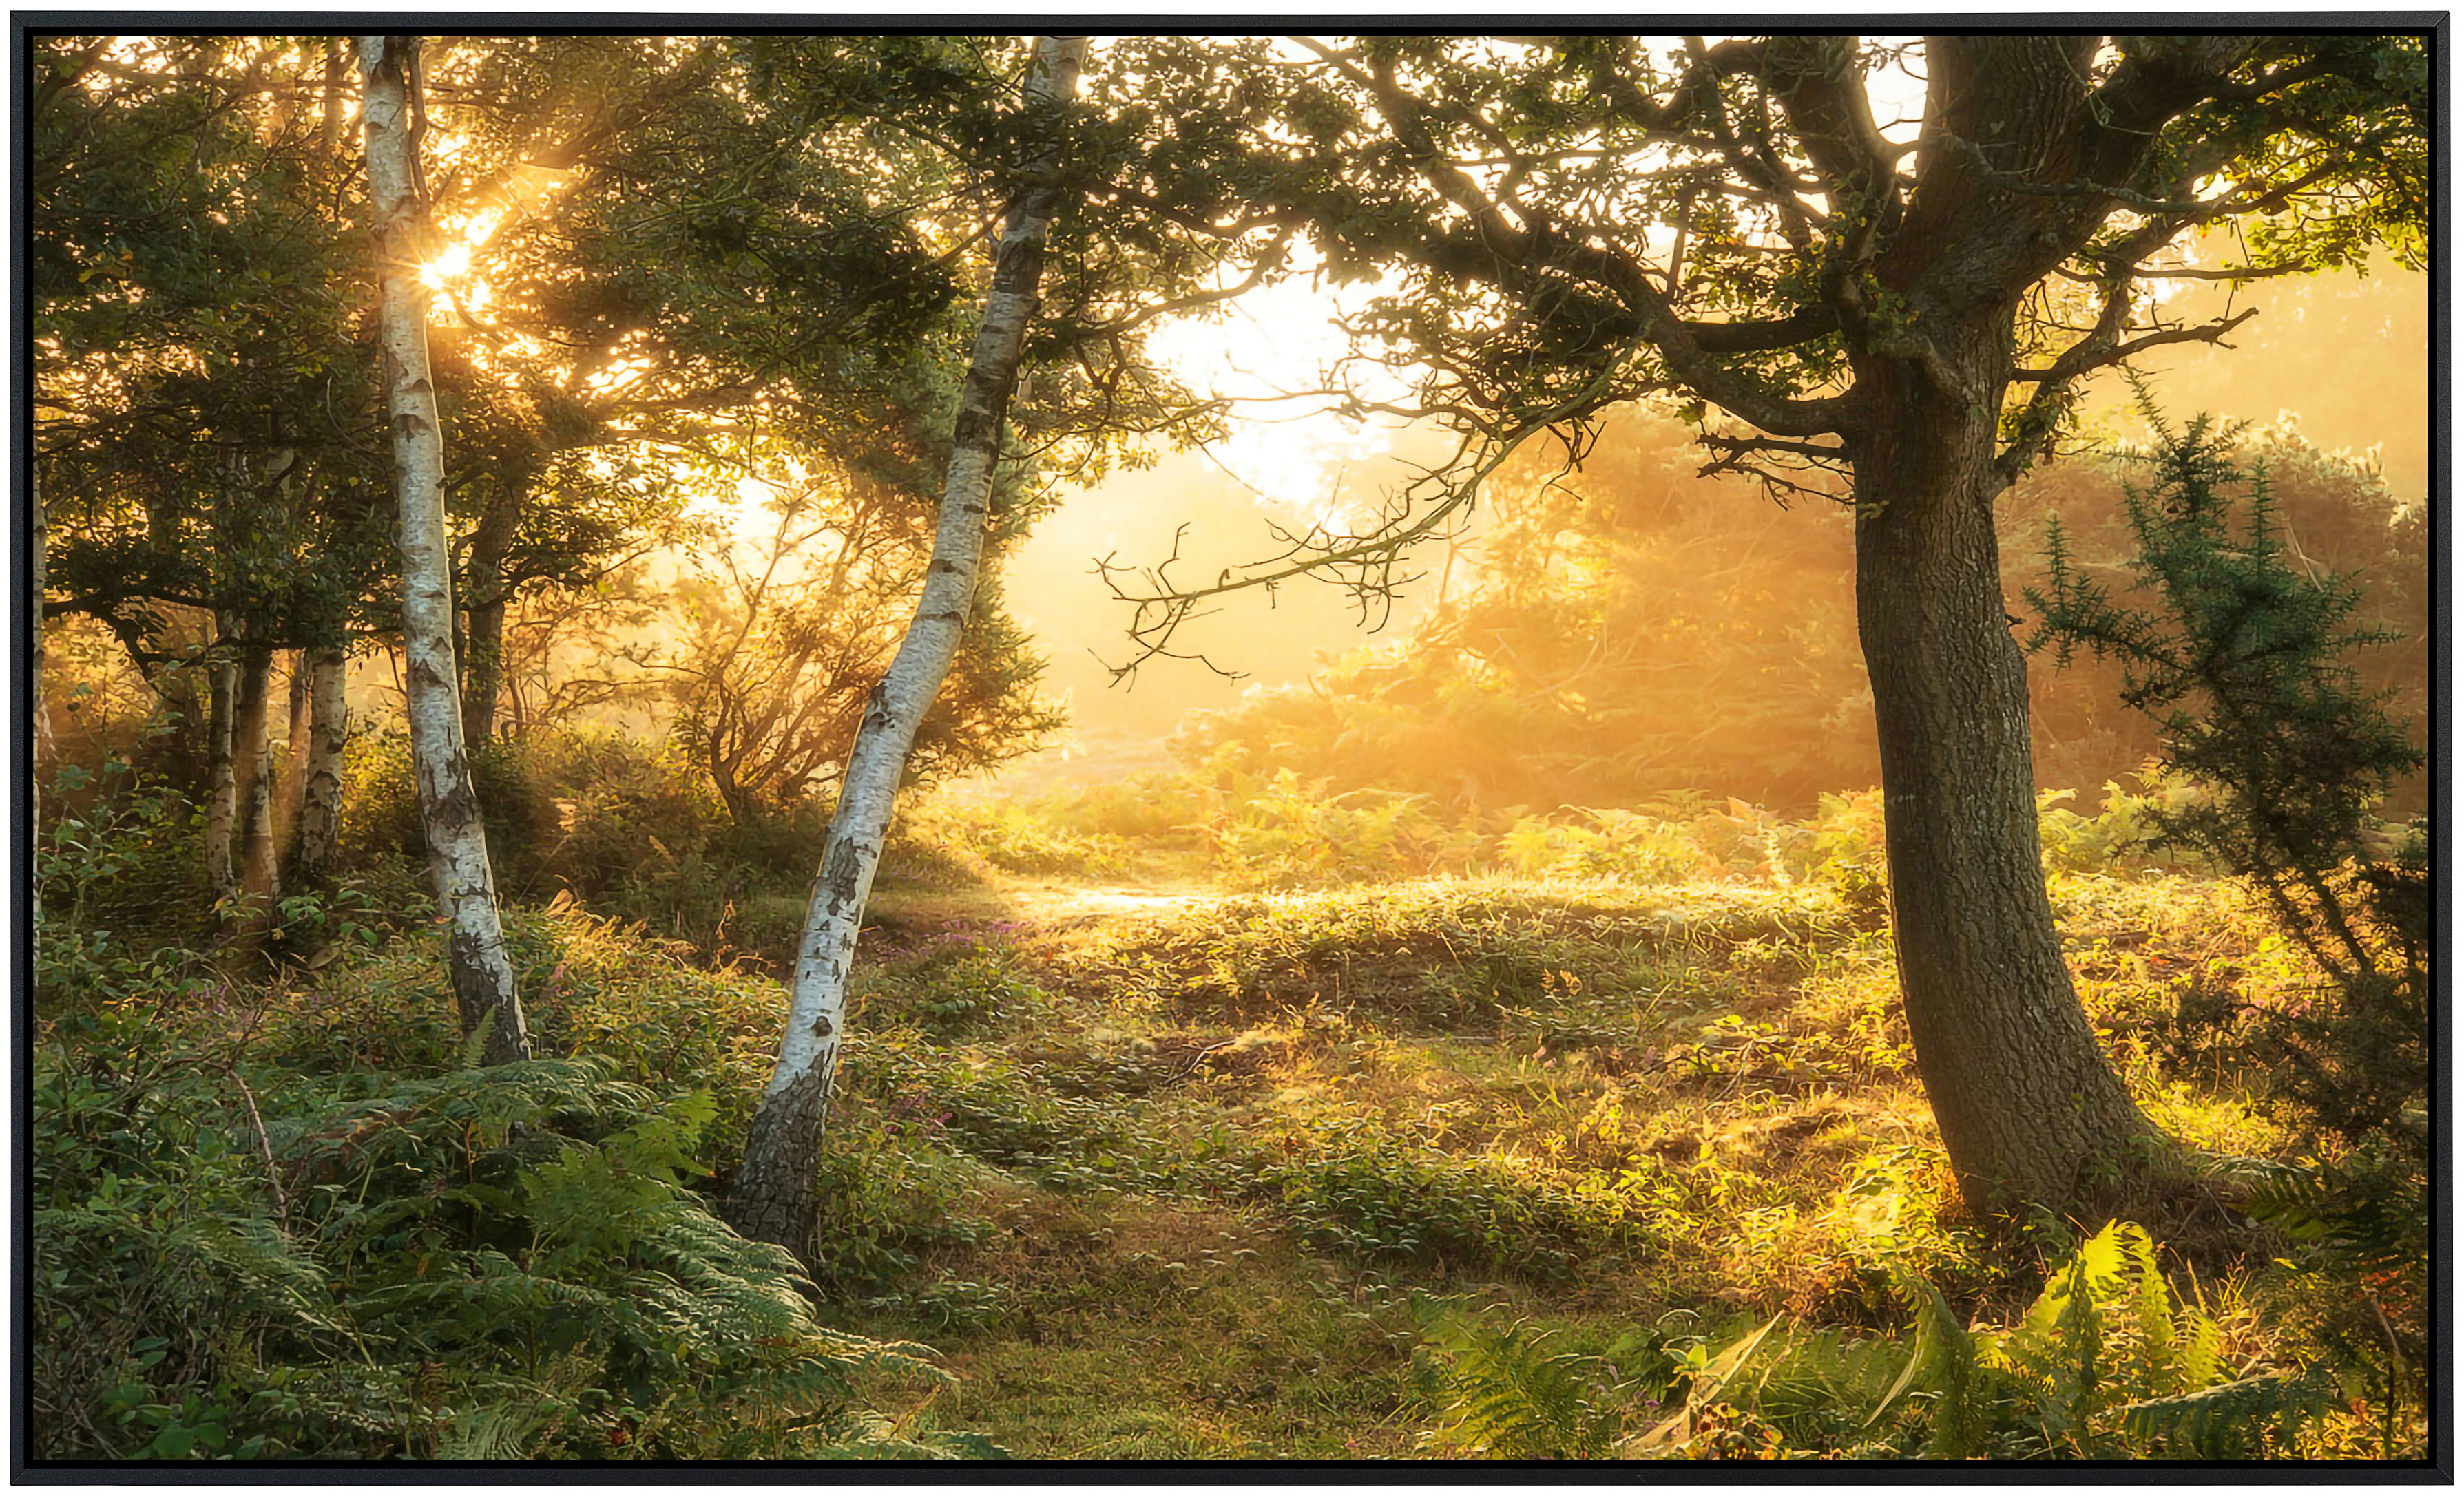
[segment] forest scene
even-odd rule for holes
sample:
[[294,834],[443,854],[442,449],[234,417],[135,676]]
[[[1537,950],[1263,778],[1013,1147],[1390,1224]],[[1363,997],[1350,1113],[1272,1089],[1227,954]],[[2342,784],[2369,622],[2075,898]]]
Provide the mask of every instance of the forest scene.
[[2436,30],[2274,35],[102,35],[21,25],[19,608],[20,1473],[133,1461],[2161,1461],[2438,1468],[2452,1456],[2430,1230],[2444,1101],[2434,1020],[2431,170]]

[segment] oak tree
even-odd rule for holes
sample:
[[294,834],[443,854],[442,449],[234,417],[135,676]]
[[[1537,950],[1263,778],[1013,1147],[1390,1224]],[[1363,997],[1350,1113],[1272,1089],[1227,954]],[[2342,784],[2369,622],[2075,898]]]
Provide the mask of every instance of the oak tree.
[[[1431,482],[1433,500],[1373,536],[1315,536],[1301,553],[1206,588],[1136,590],[1149,645],[1212,594],[1318,569],[1374,589],[1410,540],[1450,522],[1497,461],[1537,431],[1581,429],[1613,404],[1657,395],[1704,425],[1712,463],[1789,492],[1811,465],[1844,474],[1855,507],[1858,629],[1875,699],[1903,994],[1921,1071],[1964,1195],[1979,1207],[2068,1200],[2145,1161],[2160,1141],[2104,1058],[2074,991],[2040,870],[2024,664],[2011,632],[1996,552],[1995,499],[2056,445],[2081,378],[2166,343],[2220,340],[2251,313],[2177,325],[2151,290],[2171,276],[2249,278],[2357,263],[2376,244],[2417,265],[2424,251],[2429,110],[2424,35],[2155,36],[2038,33],[1879,42],[1851,36],[1370,38],[1283,45],[1149,40],[1130,67],[1155,98],[1230,99],[1198,152],[1147,158],[1142,198],[1182,211],[1237,182],[1240,226],[1304,225],[1336,278],[1392,277],[1352,322],[1361,358],[1389,363],[1467,438],[1464,459]],[[2187,263],[2191,235],[2241,231],[2224,270]],[[1922,82],[1882,107],[1891,76]]]

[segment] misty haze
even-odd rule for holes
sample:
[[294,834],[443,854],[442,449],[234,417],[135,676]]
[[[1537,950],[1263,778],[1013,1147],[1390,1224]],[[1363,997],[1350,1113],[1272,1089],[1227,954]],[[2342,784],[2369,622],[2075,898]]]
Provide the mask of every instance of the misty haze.
[[2429,1272],[2436,904],[2432,549],[2431,101],[2446,23],[2392,33],[1495,36],[76,34],[29,16],[21,84],[28,705],[19,734],[26,968],[20,1473],[117,1469],[121,1461],[620,1461],[2148,1460],[2452,1473]]

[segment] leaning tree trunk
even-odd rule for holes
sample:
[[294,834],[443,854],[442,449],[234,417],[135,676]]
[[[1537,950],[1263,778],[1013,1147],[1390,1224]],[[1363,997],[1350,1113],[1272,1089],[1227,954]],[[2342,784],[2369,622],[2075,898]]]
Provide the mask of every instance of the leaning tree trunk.
[[[854,742],[808,907],[779,1059],[730,1186],[726,1215],[746,1235],[806,1253],[816,1229],[815,1172],[844,1032],[847,984],[861,920],[891,821],[893,802],[918,726],[946,677],[977,588],[1004,421],[1028,322],[1037,307],[1046,229],[1061,200],[1058,143],[1038,153],[1007,218],[959,406],[931,563],[914,616],[885,678],[871,694]],[[1075,95],[1086,37],[1040,37],[1024,89],[1028,113],[1049,116]]]
[[529,1044],[498,915],[486,840],[462,738],[452,636],[451,581],[443,499],[443,443],[427,348],[426,297],[418,278],[426,207],[417,190],[409,99],[420,48],[416,37],[359,37],[368,176],[374,211],[381,297],[379,336],[397,475],[406,677],[411,744],[432,881],[448,931],[448,969],[466,1033],[484,1029],[482,1056],[490,1066],[528,1057]]
[[339,838],[342,759],[348,737],[344,650],[338,647],[316,647],[306,650],[308,711],[305,753],[300,773],[299,805],[284,886],[295,891],[323,891],[331,886]]
[[[2065,964],[2041,867],[2024,664],[2004,606],[1991,503],[2006,484],[1995,469],[1995,405],[1925,394],[1907,369],[1911,399],[1882,398],[1871,408],[1909,412],[1861,435],[1854,447],[1858,622],[1875,702],[1885,805],[1885,833],[1901,983],[1918,1066],[1964,1199],[1983,1210],[2007,1209],[2023,1200],[2065,1201],[2141,1166],[2156,1135],[2117,1077],[2083,1014]],[[1988,331],[1970,361],[1980,388],[1999,389],[2008,349]]]

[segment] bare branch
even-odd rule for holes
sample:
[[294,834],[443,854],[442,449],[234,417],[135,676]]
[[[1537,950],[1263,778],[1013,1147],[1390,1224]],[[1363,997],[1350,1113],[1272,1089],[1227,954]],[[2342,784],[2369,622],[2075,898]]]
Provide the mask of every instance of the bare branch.
[[[1697,476],[1709,478],[1728,473],[1749,477],[1761,484],[1767,496],[1784,510],[1797,497],[1809,497],[1834,503],[1847,502],[1842,486],[1817,487],[1798,480],[1790,473],[1819,472],[1844,477],[1849,468],[1844,447],[1758,436],[1743,437],[1705,432],[1697,440],[1716,455],[1697,471]],[[1748,460],[1764,452],[1798,460],[1771,465]]]
[[[2090,349],[2088,341],[2076,345],[2046,369],[2013,368],[2010,377],[2016,381],[2044,382],[2065,379],[2123,363],[2153,347],[2194,341],[2220,343],[2224,335],[2259,313],[2255,306],[2231,317],[2195,327],[2160,329],[2124,342],[2113,344],[2099,351]],[[2088,348],[2091,355],[2072,365],[2071,359]]]
[[1285,548],[1279,554],[1248,566],[1223,568],[1212,583],[1183,584],[1170,575],[1181,563],[1186,524],[1176,533],[1173,553],[1159,563],[1139,568],[1116,563],[1111,555],[1095,560],[1093,568],[1116,599],[1133,607],[1129,635],[1136,651],[1125,664],[1107,666],[1116,684],[1129,681],[1142,665],[1155,658],[1193,659],[1229,679],[1241,676],[1199,652],[1177,651],[1170,646],[1183,624],[1210,614],[1204,605],[1236,593],[1264,589],[1270,597],[1282,584],[1305,577],[1350,591],[1365,625],[1374,614],[1389,614],[1399,591],[1419,578],[1406,569],[1408,550],[1422,539],[1455,534],[1476,502],[1479,488],[1539,426],[1507,439],[1469,431],[1461,434],[1455,453],[1390,495],[1383,518],[1362,534],[1337,535],[1317,524],[1303,534],[1270,523],[1269,531]]
[[2014,482],[2033,464],[2049,454],[2078,379],[2092,371],[2120,364],[2153,347],[2194,341],[2221,344],[2224,336],[2257,314],[2257,307],[2195,327],[2161,328],[2126,341],[2117,341],[2127,318],[2131,278],[2126,276],[2116,279],[2095,328],[2042,369],[2013,369],[2011,378],[2038,385],[2013,424],[2015,435],[1994,461],[2006,483]]

